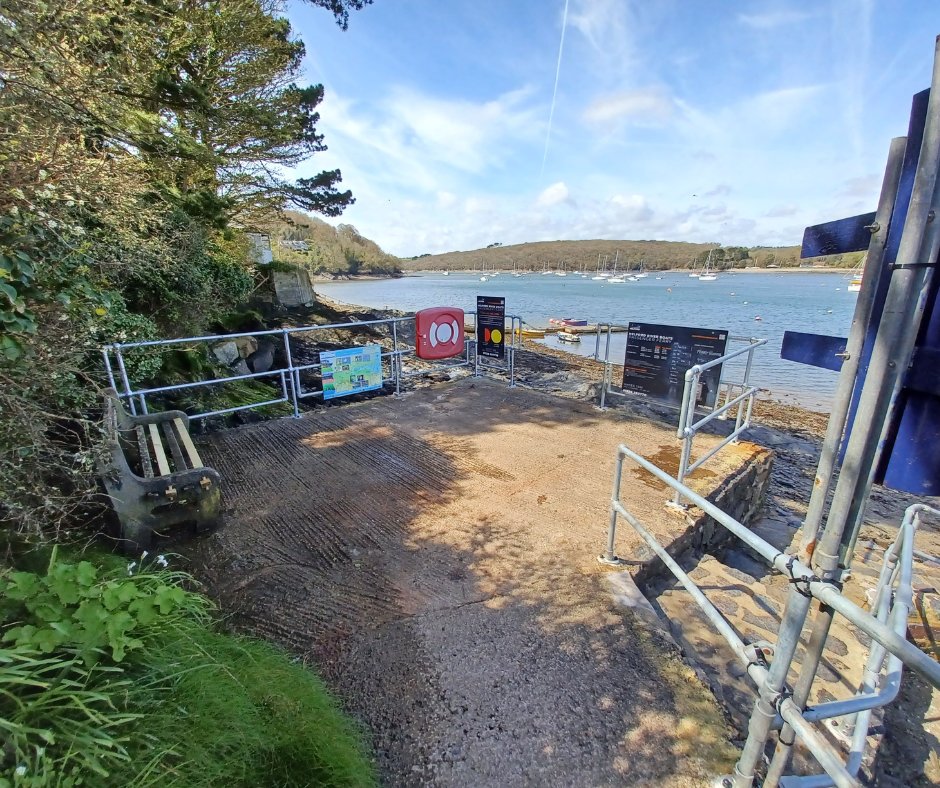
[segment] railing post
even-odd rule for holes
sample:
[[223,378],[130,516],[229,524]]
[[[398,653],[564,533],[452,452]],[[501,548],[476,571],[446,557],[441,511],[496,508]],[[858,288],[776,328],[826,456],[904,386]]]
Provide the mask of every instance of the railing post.
[[399,354],[398,336],[397,327],[397,321],[392,321],[393,350],[392,361],[392,368],[395,381],[395,396],[400,396],[401,364],[401,360]]
[[[510,357],[509,360],[509,366],[510,388],[515,387],[514,376],[514,366],[516,347],[517,341],[521,343],[521,332],[522,330],[521,319],[516,316],[510,316],[510,322],[511,340],[509,350]],[[516,321],[519,320],[518,331],[518,341],[515,333]]]
[[291,379],[291,397],[293,409],[293,418],[300,418],[298,399],[299,373],[295,369],[292,360],[292,356],[290,348],[288,329],[284,328],[282,331],[282,338],[284,346],[286,363]]
[[620,565],[620,560],[614,552],[618,511],[615,505],[619,503],[619,497],[624,459],[624,455],[618,451],[611,495],[611,505],[609,523],[607,546],[605,553],[598,557],[599,562],[610,565]]
[[113,344],[116,355],[119,369],[124,388],[127,401],[132,415],[137,415],[137,410],[132,395],[132,390],[126,369],[120,343]]
[[783,697],[782,693],[788,673],[810,605],[812,597],[791,585],[774,652],[774,656],[767,679],[761,687],[749,721],[748,736],[739,759],[734,768],[732,782],[733,788],[752,788],[756,767],[762,758],[776,713],[776,706]]
[[117,387],[110,358],[110,346],[107,346],[102,349],[103,358],[109,383],[111,388],[117,391]]
[[[682,484],[684,480],[691,453],[692,442],[694,435],[690,430],[690,425],[695,411],[694,396],[700,371],[699,367],[695,366],[685,372],[685,384],[680,411],[677,438],[683,441],[677,474],[677,480]],[[680,491],[676,490],[674,498],[668,505],[674,508],[685,509]]]

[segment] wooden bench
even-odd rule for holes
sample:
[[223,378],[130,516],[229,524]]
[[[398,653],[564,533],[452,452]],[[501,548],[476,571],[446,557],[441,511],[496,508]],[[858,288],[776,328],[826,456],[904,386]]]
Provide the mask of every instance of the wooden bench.
[[221,479],[218,472],[204,466],[189,433],[187,414],[180,411],[168,411],[140,416],[128,414],[115,390],[108,389],[105,401],[105,429],[108,451],[99,468],[105,486],[120,522],[120,535],[125,552],[138,553],[149,548],[154,533],[164,533],[174,526],[190,523],[200,532],[215,527],[221,515]]

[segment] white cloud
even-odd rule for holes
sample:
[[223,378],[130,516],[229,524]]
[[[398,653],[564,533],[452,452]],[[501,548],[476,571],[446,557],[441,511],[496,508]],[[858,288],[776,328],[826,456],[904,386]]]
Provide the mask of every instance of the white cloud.
[[592,123],[605,123],[613,121],[633,122],[643,125],[661,125],[668,121],[673,115],[675,108],[673,101],[660,89],[652,89],[628,91],[597,98],[588,106],[584,113],[584,119]]
[[781,205],[770,208],[771,209],[763,213],[762,216],[766,218],[780,218],[793,216],[799,212],[798,206],[793,205]]
[[437,204],[443,208],[450,208],[457,204],[458,198],[453,193],[442,190],[437,192]]
[[529,90],[511,91],[482,102],[436,98],[416,90],[398,87],[391,90],[386,100],[377,105],[353,102],[333,92],[326,94],[321,127],[330,145],[330,153],[315,161],[318,166],[329,165],[331,159],[343,167],[348,182],[347,162],[354,162],[372,183],[394,184],[399,189],[402,182],[437,196],[449,176],[477,175],[504,164],[512,147],[521,143],[531,144],[541,132],[540,114],[531,103]]
[[738,21],[745,26],[761,30],[773,29],[802,22],[812,18],[817,15],[816,13],[789,9],[766,11],[753,14],[738,14]]
[[574,7],[569,15],[569,25],[580,32],[587,40],[596,52],[612,62],[629,66],[637,57],[636,22],[633,5],[623,0],[576,0]]
[[725,196],[731,194],[733,190],[731,186],[725,183],[717,185],[713,188],[703,193],[703,197]]
[[570,197],[568,188],[564,182],[556,182],[543,190],[537,197],[536,204],[541,207],[552,207],[569,201]]

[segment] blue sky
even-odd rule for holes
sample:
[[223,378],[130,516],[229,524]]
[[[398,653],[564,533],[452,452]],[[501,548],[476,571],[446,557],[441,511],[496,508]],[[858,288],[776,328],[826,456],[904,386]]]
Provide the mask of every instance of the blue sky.
[[[305,79],[325,85],[320,127],[330,148],[297,168],[301,176],[338,166],[358,202],[341,217],[388,251],[403,256],[540,240],[605,238],[680,240],[752,245],[797,245],[804,226],[874,209],[890,138],[905,134],[911,94],[930,85],[935,36],[940,32],[940,3],[933,0],[740,0],[569,0],[565,18],[565,0],[380,0],[351,16],[348,32],[341,31],[326,12],[292,0],[288,7],[292,25],[306,43]],[[553,113],[553,92],[563,27],[564,41]]]

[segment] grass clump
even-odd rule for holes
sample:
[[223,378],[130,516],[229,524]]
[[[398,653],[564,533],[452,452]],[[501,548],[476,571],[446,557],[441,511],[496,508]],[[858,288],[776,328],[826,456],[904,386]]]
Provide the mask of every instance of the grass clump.
[[141,571],[140,562],[66,562],[54,550],[45,571],[0,571],[2,639],[0,646],[0,788],[44,786],[370,786],[375,782],[359,730],[340,710],[320,680],[310,671],[267,643],[225,634],[216,628],[208,598],[187,589],[191,578],[150,564]]

